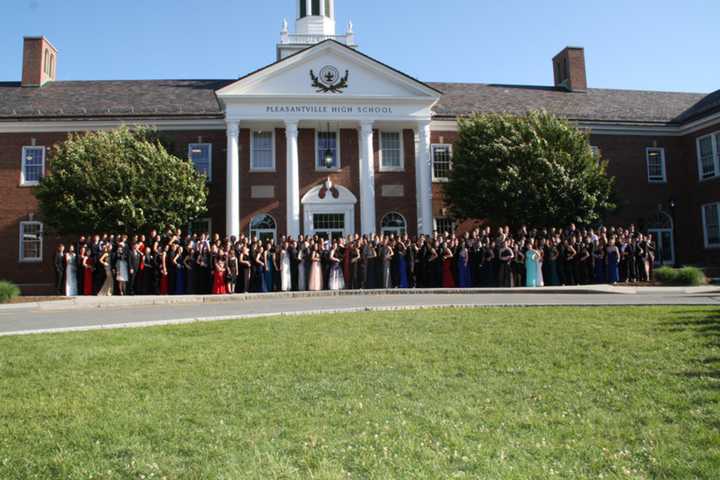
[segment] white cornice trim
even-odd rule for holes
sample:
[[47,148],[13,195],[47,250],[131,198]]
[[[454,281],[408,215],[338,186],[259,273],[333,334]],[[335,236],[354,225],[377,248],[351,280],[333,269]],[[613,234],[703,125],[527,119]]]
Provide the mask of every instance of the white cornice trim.
[[69,121],[38,121],[0,122],[0,133],[60,132],[72,132],[94,130],[105,130],[117,128],[121,126],[150,126],[162,130],[225,130],[226,126],[224,119],[212,119],[198,120],[186,119],[164,120],[150,119],[144,120],[140,119],[132,120],[125,119],[123,120],[109,120],[103,121],[93,120],[87,121],[83,120]]

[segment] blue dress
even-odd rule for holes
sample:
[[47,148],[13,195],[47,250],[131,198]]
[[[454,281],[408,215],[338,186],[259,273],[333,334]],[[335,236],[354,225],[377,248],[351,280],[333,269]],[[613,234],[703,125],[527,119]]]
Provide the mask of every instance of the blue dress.
[[405,289],[409,288],[408,274],[407,269],[407,263],[405,253],[401,254],[397,254],[398,275],[399,281],[399,288]]
[[607,259],[608,263],[607,268],[607,279],[608,283],[614,284],[619,282],[619,256],[616,248],[612,250],[608,250],[608,254]]
[[604,284],[607,280],[606,281],[605,262],[605,258],[600,258],[594,257],[595,264],[594,271],[594,279],[596,284]]
[[536,252],[528,250],[526,254],[526,287],[543,287],[540,261],[540,256]]
[[176,286],[174,294],[178,295],[185,295],[186,291],[185,268],[184,264],[182,263],[183,259],[179,259],[179,263],[176,268],[176,281],[175,286]]
[[266,257],[266,266],[263,273],[263,277],[265,286],[264,292],[273,292],[273,279],[274,263],[272,258],[269,254]]
[[464,248],[459,254],[457,265],[458,288],[472,288],[472,281],[470,264],[468,260],[468,251]]

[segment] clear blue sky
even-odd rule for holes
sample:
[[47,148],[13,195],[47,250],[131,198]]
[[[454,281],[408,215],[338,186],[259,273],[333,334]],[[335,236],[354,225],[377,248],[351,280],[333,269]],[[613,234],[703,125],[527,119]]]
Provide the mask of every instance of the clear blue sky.
[[[702,92],[720,90],[720,0],[709,0],[336,0],[339,32],[343,32],[348,19],[352,19],[362,52],[422,80],[547,85],[552,83],[551,57],[566,45],[585,46],[590,87]],[[295,0],[4,0],[0,23],[0,78],[3,82],[20,80],[22,36],[46,35],[59,50],[58,77],[63,80],[187,78],[236,78],[273,61],[283,16],[294,26]]]

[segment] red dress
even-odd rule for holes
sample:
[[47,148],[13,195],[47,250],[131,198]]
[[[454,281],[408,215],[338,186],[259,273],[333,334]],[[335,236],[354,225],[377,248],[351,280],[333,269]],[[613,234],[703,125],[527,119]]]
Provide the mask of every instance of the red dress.
[[166,274],[161,273],[159,289],[159,294],[162,295],[168,295],[169,291],[169,278],[167,274],[165,273]]
[[83,295],[88,296],[93,296],[93,268],[92,270],[93,263],[92,259],[88,258],[87,257],[83,265]]
[[216,269],[213,276],[214,280],[213,282],[212,293],[214,295],[218,295],[227,294],[227,291],[225,275],[225,271],[223,270]]
[[456,287],[454,278],[452,272],[452,258],[442,259],[442,288],[454,288]]
[[345,283],[345,285],[349,287],[351,284],[351,249],[350,245],[346,245],[344,249],[343,266],[343,272]]

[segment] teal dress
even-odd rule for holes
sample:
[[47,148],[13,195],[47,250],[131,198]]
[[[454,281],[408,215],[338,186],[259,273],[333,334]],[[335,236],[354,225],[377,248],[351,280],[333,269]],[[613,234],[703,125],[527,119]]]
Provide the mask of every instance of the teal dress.
[[543,285],[541,267],[541,257],[536,251],[528,250],[526,254],[526,287],[542,287]]

